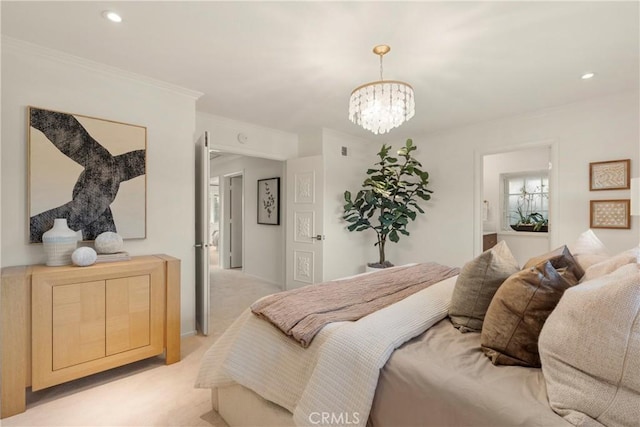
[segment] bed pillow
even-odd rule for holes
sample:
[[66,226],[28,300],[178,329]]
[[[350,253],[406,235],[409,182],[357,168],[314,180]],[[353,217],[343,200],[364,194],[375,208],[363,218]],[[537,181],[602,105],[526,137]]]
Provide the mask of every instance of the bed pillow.
[[603,261],[610,257],[610,253],[606,247],[595,234],[591,229],[589,229],[581,234],[573,244],[569,245],[569,249],[574,257],[584,270],[585,270],[592,265]]
[[541,264],[546,261],[550,261],[554,268],[558,270],[563,269],[568,269],[577,280],[581,279],[584,274],[584,270],[579,263],[574,257],[566,245],[558,248],[548,253],[529,259],[522,269],[524,269],[540,265]]
[[462,332],[480,332],[487,309],[495,293],[501,284],[511,275],[519,270],[519,265],[505,242],[501,240],[499,243],[463,266],[455,285],[449,311],[449,316],[453,325]]
[[633,250],[629,250],[592,265],[585,270],[585,273],[580,282],[586,282],[613,272],[617,270],[624,265],[637,262],[637,255]]
[[539,341],[539,346],[542,368],[550,404],[553,410],[575,425],[594,424],[593,420],[605,425],[627,426],[638,425],[640,418],[640,309],[640,272],[637,264],[627,264],[614,272],[569,289],[543,327]]
[[626,251],[625,252],[625,253],[633,255],[636,257],[636,262],[640,263],[640,245]]
[[481,334],[481,346],[484,353],[496,365],[512,365],[540,367],[540,360],[538,350],[538,340],[539,334],[547,318],[557,304],[565,290],[579,282],[576,274],[582,275],[582,271],[566,248],[566,246],[543,256],[534,258],[528,261],[525,268],[509,277],[499,288],[490,304],[486,314]]

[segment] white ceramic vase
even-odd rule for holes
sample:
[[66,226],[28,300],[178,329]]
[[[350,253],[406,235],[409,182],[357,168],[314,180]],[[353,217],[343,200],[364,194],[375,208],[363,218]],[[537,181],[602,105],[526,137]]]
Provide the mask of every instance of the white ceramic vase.
[[42,239],[45,253],[47,257],[46,266],[57,266],[68,265],[72,263],[71,256],[77,246],[78,237],[77,233],[69,228],[65,218],[56,218],[54,222],[53,228],[44,233]]

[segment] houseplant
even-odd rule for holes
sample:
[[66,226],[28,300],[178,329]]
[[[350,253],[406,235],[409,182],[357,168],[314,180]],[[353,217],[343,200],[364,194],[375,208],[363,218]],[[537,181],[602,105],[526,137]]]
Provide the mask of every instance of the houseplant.
[[541,213],[537,212],[537,199],[544,197],[538,192],[530,192],[524,187],[522,187],[520,196],[518,198],[516,209],[517,217],[517,221],[515,224],[511,224],[511,228],[516,231],[523,231],[544,232],[548,231],[548,218],[545,218]]
[[401,235],[410,235],[406,228],[410,220],[414,221],[418,213],[424,214],[424,210],[419,206],[418,201],[430,201],[432,191],[427,188],[429,176],[428,172],[422,170],[422,164],[414,158],[412,154],[417,148],[411,139],[407,139],[405,146],[397,151],[397,158],[389,154],[392,146],[384,144],[378,154],[380,160],[365,172],[368,176],[362,184],[362,188],[353,198],[350,191],[345,191],[344,196],[345,201],[343,219],[350,223],[347,227],[349,231],[356,231],[373,230],[376,234],[379,259],[378,263],[369,263],[369,267],[385,268],[393,265],[386,259],[385,250],[387,239],[393,242],[398,242]]

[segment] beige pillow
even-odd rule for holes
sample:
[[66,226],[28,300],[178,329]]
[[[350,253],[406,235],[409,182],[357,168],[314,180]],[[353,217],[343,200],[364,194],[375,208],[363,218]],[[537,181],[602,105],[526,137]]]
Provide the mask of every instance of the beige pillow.
[[603,261],[610,257],[609,251],[591,229],[589,229],[581,234],[573,244],[569,245],[569,249],[582,268],[585,270],[592,265]]
[[636,262],[639,262],[640,264],[640,245],[626,251],[625,252],[625,253],[633,255],[636,257]]
[[591,281],[583,283],[568,290],[546,322],[540,335],[539,350],[550,404],[553,410],[575,425],[588,424],[595,421],[608,426],[640,426],[640,274],[637,264],[627,264],[614,272]]
[[511,275],[519,270],[519,265],[505,242],[501,240],[499,243],[463,266],[456,282],[449,311],[449,316],[453,325],[462,332],[480,332],[486,312],[493,297],[499,286]]
[[631,249],[630,251],[626,251],[598,263],[592,265],[586,269],[585,273],[580,282],[585,282],[613,272],[624,265],[637,262],[637,256]]

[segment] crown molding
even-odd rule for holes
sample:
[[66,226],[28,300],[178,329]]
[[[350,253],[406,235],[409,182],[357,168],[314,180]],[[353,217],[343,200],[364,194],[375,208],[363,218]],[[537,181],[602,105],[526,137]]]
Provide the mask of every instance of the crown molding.
[[219,123],[224,124],[231,128],[234,128],[239,130],[244,129],[244,130],[249,129],[274,135],[277,134],[288,140],[297,142],[298,138],[298,134],[264,126],[227,117],[214,114],[201,110],[197,110],[195,114],[205,116],[206,119],[216,121]]
[[135,73],[77,56],[22,40],[2,35],[1,38],[1,47],[2,51],[18,53],[19,54],[29,54],[57,62],[80,67],[109,76],[125,79],[140,83],[197,100],[203,93],[149,77]]

